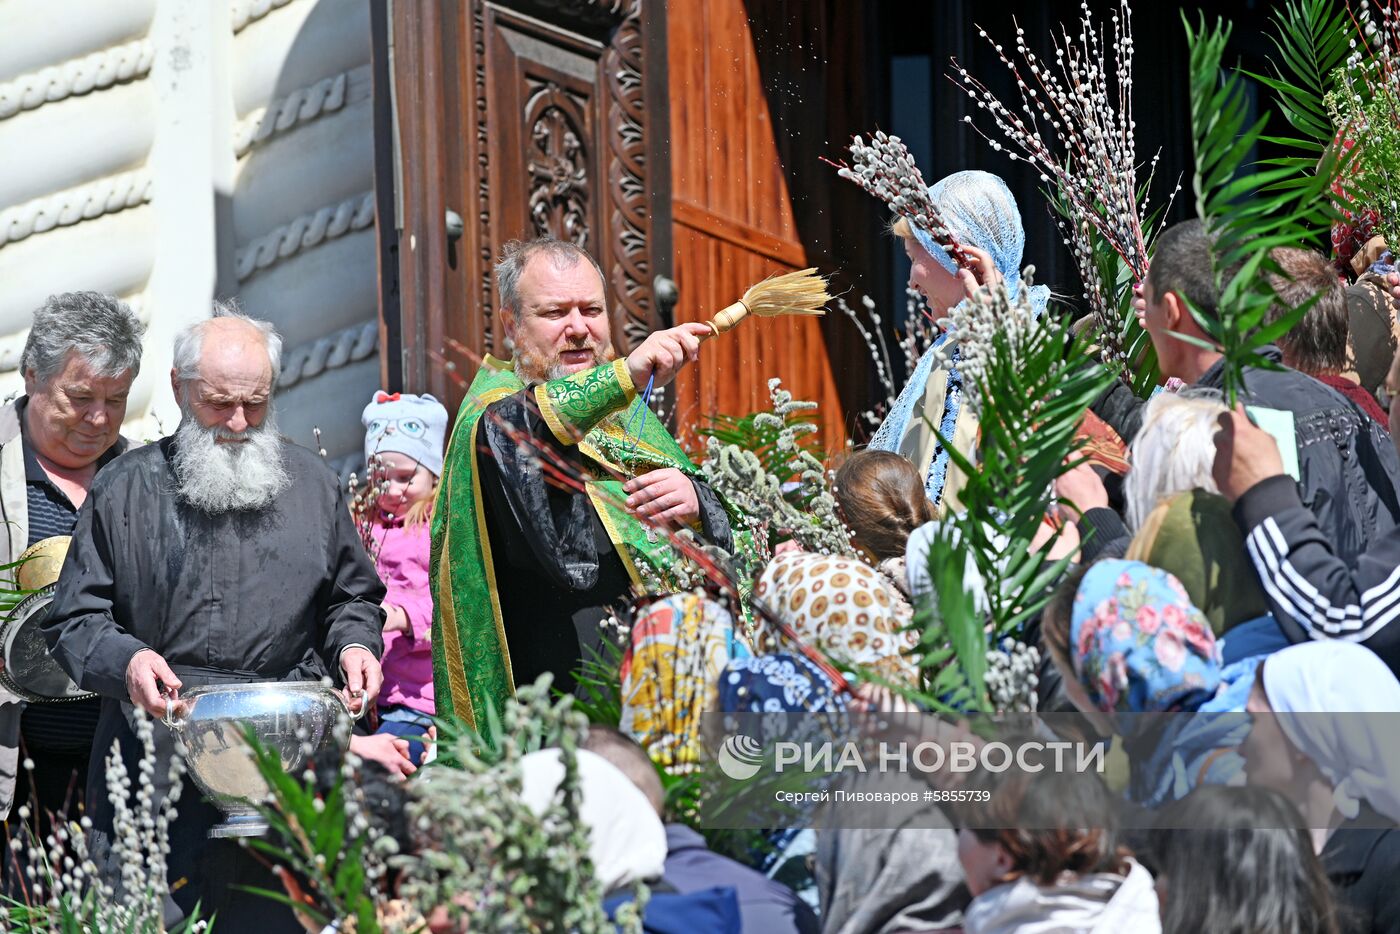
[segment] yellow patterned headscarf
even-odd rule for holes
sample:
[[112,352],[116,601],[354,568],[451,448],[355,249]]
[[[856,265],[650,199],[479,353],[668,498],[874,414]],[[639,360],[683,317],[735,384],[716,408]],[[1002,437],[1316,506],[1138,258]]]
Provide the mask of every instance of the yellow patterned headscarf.
[[620,728],[638,741],[659,764],[674,772],[691,771],[700,762],[700,715],[707,710],[715,710],[719,674],[734,654],[747,654],[736,642],[733,617],[721,604],[700,593],[681,593],[664,597],[638,610],[634,616],[630,648],[621,667],[623,702]]

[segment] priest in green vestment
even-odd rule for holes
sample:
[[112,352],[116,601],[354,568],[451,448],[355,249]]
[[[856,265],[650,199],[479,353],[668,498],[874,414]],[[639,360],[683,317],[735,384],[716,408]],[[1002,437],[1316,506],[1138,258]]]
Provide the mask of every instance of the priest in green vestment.
[[[602,272],[590,256],[572,243],[547,238],[509,244],[495,270],[503,323],[515,356],[509,362],[486,358],[462,404],[449,444],[432,522],[433,649],[436,713],[475,723],[488,703],[497,709],[516,687],[552,671],[557,687],[572,689],[574,669],[608,637],[600,624],[635,591],[675,590],[670,573],[678,559],[666,537],[638,520],[692,528],[699,537],[729,551],[732,546],[729,520],[720,498],[700,478],[692,462],[638,395],[649,379],[663,387],[695,357],[709,326],[693,323],[653,333],[626,358],[614,358]],[[557,481],[556,469],[584,482],[582,491]]]

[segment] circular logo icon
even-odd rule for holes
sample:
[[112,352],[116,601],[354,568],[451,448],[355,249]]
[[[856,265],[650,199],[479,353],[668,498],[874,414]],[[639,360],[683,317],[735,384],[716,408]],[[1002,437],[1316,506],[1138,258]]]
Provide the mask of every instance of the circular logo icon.
[[737,781],[745,781],[757,774],[761,767],[763,759],[763,748],[752,738],[743,734],[737,734],[727,737],[721,746],[717,755],[717,761],[722,772],[728,777]]

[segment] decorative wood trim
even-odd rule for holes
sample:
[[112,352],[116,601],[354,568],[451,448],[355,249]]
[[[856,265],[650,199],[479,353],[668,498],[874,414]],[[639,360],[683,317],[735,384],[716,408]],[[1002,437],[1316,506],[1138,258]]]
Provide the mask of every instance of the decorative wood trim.
[[739,221],[724,217],[702,206],[683,199],[674,199],[672,205],[674,222],[789,266],[801,267],[807,264],[806,250],[800,243],[784,240]]
[[551,23],[585,28],[604,29],[614,26],[625,17],[632,14],[637,0],[507,0],[502,6],[512,7]]
[[497,330],[494,313],[494,251],[490,234],[490,157],[486,62],[485,6],[482,0],[471,0],[471,20],[472,76],[474,144],[468,152],[475,159],[477,187],[474,194],[477,208],[478,311],[483,355],[511,356],[498,353],[495,336]]
[[625,16],[602,60],[608,98],[609,155],[608,192],[612,205],[607,269],[617,309],[621,312],[621,342],[624,353],[638,346],[659,322],[653,292],[649,237],[652,221],[647,184],[647,117],[643,63],[642,0],[628,0]]
[[149,73],[154,57],[154,46],[150,39],[143,38],[103,50],[28,74],[22,75],[0,85],[0,120],[70,97],[109,87],[119,82],[141,77]]

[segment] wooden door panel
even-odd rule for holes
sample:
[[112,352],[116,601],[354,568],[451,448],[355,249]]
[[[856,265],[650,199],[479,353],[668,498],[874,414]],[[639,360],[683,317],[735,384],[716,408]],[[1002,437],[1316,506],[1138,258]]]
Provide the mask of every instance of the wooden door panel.
[[491,240],[499,244],[515,238],[550,235],[573,242],[593,253],[607,239],[599,198],[607,189],[606,167],[597,156],[606,152],[597,102],[602,45],[494,7],[488,13],[486,30],[492,41],[487,53],[487,107],[499,117],[489,138],[491,164],[520,166],[522,171],[504,173],[491,185]]
[[[705,320],[741,295],[748,286],[768,275],[808,266],[811,253],[799,234],[788,176],[774,122],[756,48],[752,15],[773,11],[763,4],[734,0],[673,0],[668,6],[671,103],[673,256],[680,301],[675,312],[676,321]],[[813,319],[754,320],[704,347],[700,367],[682,374],[675,389],[677,424],[685,435],[707,413],[738,415],[769,408],[768,379],[778,376],[797,397],[819,402],[824,440],[838,444],[845,436],[844,416],[820,322]],[[785,38],[783,18],[774,16],[767,41],[781,43]]]
[[[455,408],[481,354],[506,355],[491,268],[506,240],[548,233],[579,243],[597,259],[607,280],[616,347],[624,351],[636,345],[659,321],[652,279],[670,272],[670,171],[668,159],[664,4],[640,0],[396,0],[392,8],[395,122],[399,139],[377,142],[376,157],[395,168],[400,205],[397,225],[381,227],[386,256],[397,256],[398,263],[381,282],[385,315],[397,299],[403,339],[385,351],[402,355],[403,389],[438,391]],[[461,233],[450,241],[443,222],[448,211],[460,217]],[[375,94],[390,93],[381,81]]]

